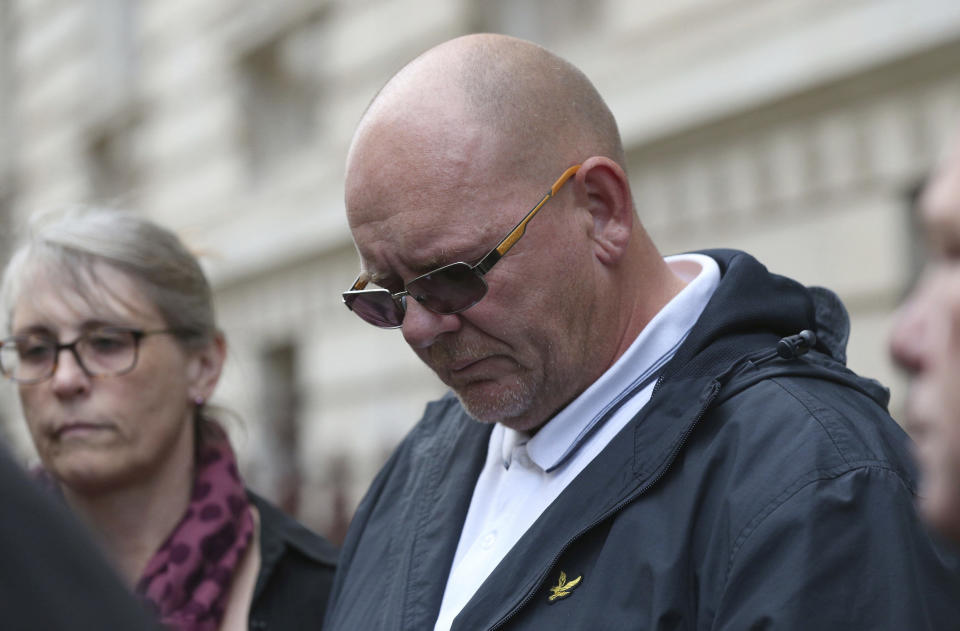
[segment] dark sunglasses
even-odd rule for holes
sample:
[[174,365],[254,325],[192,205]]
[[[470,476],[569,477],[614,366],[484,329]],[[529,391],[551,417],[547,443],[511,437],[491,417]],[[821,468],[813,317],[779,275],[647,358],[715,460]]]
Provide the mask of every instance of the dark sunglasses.
[[579,169],[581,165],[575,165],[565,171],[545,195],[499,243],[475,265],[462,262],[451,263],[417,277],[405,284],[404,290],[396,293],[382,288],[364,289],[369,281],[362,273],[350,289],[342,294],[344,304],[365,321],[382,328],[396,328],[402,325],[405,314],[406,297],[411,297],[426,308],[437,314],[453,314],[461,312],[477,304],[485,295],[488,289],[484,276],[513,246],[524,235],[527,225],[538,212]]

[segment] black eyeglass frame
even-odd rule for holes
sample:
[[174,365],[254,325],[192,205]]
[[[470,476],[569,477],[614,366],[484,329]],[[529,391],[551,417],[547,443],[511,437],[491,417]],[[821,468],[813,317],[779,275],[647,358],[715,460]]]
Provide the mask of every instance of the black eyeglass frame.
[[[177,329],[164,329],[146,330],[129,327],[110,326],[98,328],[80,335],[71,342],[67,343],[61,343],[50,337],[39,334],[31,334],[15,336],[0,340],[0,348],[7,345],[16,346],[17,341],[32,336],[50,339],[53,352],[53,359],[48,373],[42,377],[31,379],[19,379],[8,373],[7,368],[2,365],[2,354],[0,354],[0,373],[8,380],[21,385],[33,385],[41,383],[53,377],[58,367],[60,354],[64,350],[69,350],[84,374],[91,378],[96,378],[120,376],[133,371],[137,364],[139,357],[139,350],[141,339],[153,335],[162,334],[183,335],[184,331]],[[133,341],[133,357],[129,367],[116,371],[105,372],[93,371],[87,367],[77,349],[77,345],[94,335],[104,332],[131,334]]]
[[[394,293],[384,288],[365,289],[370,280],[361,272],[349,290],[342,293],[342,300],[346,307],[358,315],[367,322],[379,328],[401,328],[406,309],[405,301],[408,296],[412,297],[429,310],[442,315],[456,314],[465,311],[478,303],[486,295],[488,288],[484,276],[516,243],[525,233],[527,225],[544,206],[579,169],[581,165],[577,164],[566,169],[541,199],[497,245],[474,265],[461,261],[447,264],[419,276],[404,284],[404,290]],[[457,267],[467,267],[465,271],[474,275],[482,286],[479,295],[467,305],[450,310],[440,310],[432,308],[424,303],[425,298],[410,292],[410,288],[419,281],[433,275]],[[359,297],[384,294],[390,297],[395,305],[399,315],[399,323],[394,325],[376,323],[365,318],[352,308],[353,302]]]

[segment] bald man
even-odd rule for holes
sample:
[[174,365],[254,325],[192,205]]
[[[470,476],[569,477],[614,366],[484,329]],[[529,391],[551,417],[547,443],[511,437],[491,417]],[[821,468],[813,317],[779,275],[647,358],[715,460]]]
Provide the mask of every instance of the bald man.
[[907,408],[907,423],[917,441],[917,455],[922,466],[920,511],[932,525],[955,542],[960,543],[960,135],[958,135],[950,153],[933,175],[920,198],[917,209],[930,255],[923,277],[902,308],[891,335],[891,349],[894,359],[911,374],[912,382]]
[[328,630],[634,629],[944,629],[960,620],[960,600],[942,559],[912,509],[914,486],[906,436],[886,413],[887,391],[843,367],[848,318],[835,295],[774,275],[746,253],[722,250],[662,257],[635,214],[618,127],[601,97],[580,70],[536,45],[503,36],[471,35],[436,46],[405,67],[378,94],[360,121],[347,160],[346,207],[362,270],[342,300],[360,318],[381,328],[399,328],[408,344],[452,391],[428,406],[423,418],[394,453],[359,507],[347,537],[328,615]]

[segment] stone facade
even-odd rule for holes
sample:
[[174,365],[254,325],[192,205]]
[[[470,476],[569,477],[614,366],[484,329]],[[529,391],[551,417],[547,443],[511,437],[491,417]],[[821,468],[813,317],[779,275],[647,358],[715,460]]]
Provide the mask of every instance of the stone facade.
[[[851,367],[893,385],[896,412],[905,386],[886,358],[885,339],[895,305],[917,271],[915,238],[909,212],[910,197],[960,118],[960,4],[949,0],[780,0],[682,0],[666,3],[603,0],[277,0],[265,4],[232,0],[0,0],[0,248],[37,213],[77,203],[106,203],[146,214],[179,231],[204,258],[215,284],[220,318],[231,344],[231,357],[217,400],[241,419],[230,421],[249,483],[335,538],[381,462],[442,387],[406,347],[398,332],[375,330],[348,313],[338,299],[358,270],[343,214],[342,183],[345,153],[355,124],[372,95],[403,63],[434,43],[470,31],[503,31],[540,42],[581,66],[604,94],[621,124],[640,217],[665,252],[715,246],[747,248],[776,271],[836,289],[852,311]],[[8,434],[28,459],[29,450],[10,386],[0,390]]]

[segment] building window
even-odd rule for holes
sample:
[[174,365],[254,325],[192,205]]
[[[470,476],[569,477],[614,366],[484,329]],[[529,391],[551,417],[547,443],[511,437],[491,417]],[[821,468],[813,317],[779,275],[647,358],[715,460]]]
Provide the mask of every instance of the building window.
[[242,111],[244,120],[246,147],[251,175],[257,178],[272,171],[290,156],[310,146],[315,135],[318,92],[312,72],[305,60],[314,46],[312,25],[308,23],[283,32],[247,52],[240,60]]
[[921,275],[929,254],[926,244],[923,225],[917,211],[921,196],[928,179],[924,177],[907,188],[903,197],[907,216],[905,221],[906,229],[905,233],[909,241],[909,269],[910,273],[907,290],[913,287]]
[[266,348],[262,354],[263,380],[262,417],[265,421],[272,448],[268,454],[268,467],[271,471],[275,486],[271,494],[282,509],[295,516],[299,510],[302,479],[298,456],[300,437],[299,419],[300,399],[299,394],[296,346],[289,342]]
[[114,205],[134,206],[135,202],[134,198],[137,182],[137,175],[133,151],[133,124],[129,123],[125,125],[117,124],[93,132],[88,147],[87,163],[91,197],[94,201]]
[[93,58],[98,70],[91,92],[94,109],[88,122],[86,157],[90,194],[94,201],[112,204],[132,205],[137,176],[133,137],[138,121],[137,99],[138,49],[136,22],[138,0],[95,0],[88,4],[88,24]]

